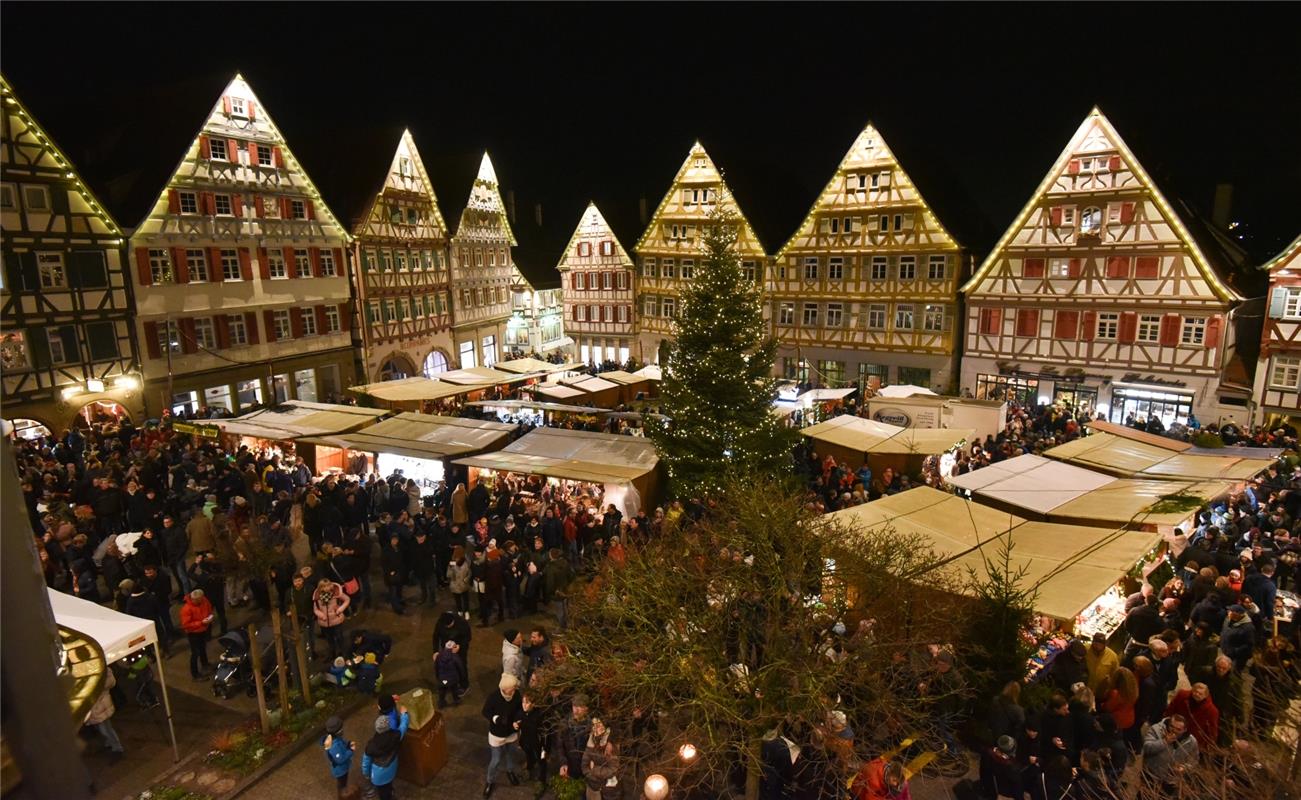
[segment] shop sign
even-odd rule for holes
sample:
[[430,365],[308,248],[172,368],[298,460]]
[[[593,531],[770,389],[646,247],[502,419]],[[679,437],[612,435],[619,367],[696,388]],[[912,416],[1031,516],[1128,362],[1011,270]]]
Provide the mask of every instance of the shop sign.
[[1153,375],[1148,375],[1144,376],[1139,373],[1126,373],[1121,377],[1120,382],[1127,383],[1138,383],[1174,387],[1186,387],[1187,385],[1185,381],[1174,379],[1167,379],[1159,378]]
[[216,439],[220,438],[221,428],[214,425],[208,425],[178,422],[174,422],[171,427],[176,433],[187,434],[204,438]]
[[909,427],[911,422],[911,418],[906,412],[901,409],[892,407],[888,407],[877,410],[873,416],[876,421],[901,427]]

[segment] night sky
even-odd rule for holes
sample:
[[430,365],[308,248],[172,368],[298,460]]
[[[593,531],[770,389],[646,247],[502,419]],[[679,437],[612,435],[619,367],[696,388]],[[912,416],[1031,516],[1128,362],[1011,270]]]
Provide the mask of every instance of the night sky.
[[[226,79],[241,70],[310,171],[351,161],[350,142],[393,140],[381,155],[357,161],[387,163],[401,127],[411,127],[445,208],[460,209],[481,150],[490,149],[504,188],[515,191],[522,215],[541,203],[551,238],[568,236],[588,199],[597,199],[630,249],[640,232],[638,199],[654,209],[695,138],[718,162],[769,253],[791,234],[862,126],[871,119],[927,192],[932,185],[967,217],[950,225],[981,254],[1015,215],[1091,106],[1099,103],[1159,182],[1207,215],[1216,183],[1235,185],[1234,218],[1243,222],[1251,255],[1266,259],[1301,231],[1301,69],[1296,58],[1295,9],[1284,4],[856,5],[527,5],[186,3],[82,6],[5,2],[0,30],[0,67],[39,119],[94,181],[115,147],[97,129],[97,115],[108,113],[148,142],[152,119],[175,113],[181,135],[157,136],[160,162],[173,166]],[[191,86],[219,87],[185,105],[149,101]],[[355,209],[334,208],[345,221]]]

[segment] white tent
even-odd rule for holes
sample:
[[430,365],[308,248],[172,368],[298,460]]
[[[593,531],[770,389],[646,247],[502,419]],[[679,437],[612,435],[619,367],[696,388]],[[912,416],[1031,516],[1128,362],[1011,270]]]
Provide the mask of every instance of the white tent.
[[104,654],[106,664],[111,664],[137,651],[152,645],[155,649],[157,667],[175,760],[179,761],[179,752],[175,735],[166,680],[157,639],[155,624],[151,621],[120,613],[114,610],[50,588],[47,595],[57,624],[90,637],[99,645]]
[[917,395],[928,395],[935,396],[935,392],[929,389],[909,384],[910,385],[895,385],[883,387],[877,392],[878,396],[890,398],[905,398]]

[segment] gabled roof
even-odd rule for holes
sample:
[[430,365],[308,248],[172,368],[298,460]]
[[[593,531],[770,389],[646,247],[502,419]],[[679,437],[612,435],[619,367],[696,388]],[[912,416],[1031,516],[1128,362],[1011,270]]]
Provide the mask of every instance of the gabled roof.
[[586,227],[598,227],[608,232],[614,244],[615,254],[619,259],[631,266],[633,261],[595,203],[590,201],[573,233],[558,255],[557,270],[564,263],[569,254],[573,252]]
[[0,92],[3,96],[4,109],[0,110],[6,114],[15,114],[31,129],[41,143],[51,151],[55,162],[66,170],[64,177],[71,181],[90,207],[105,223],[111,234],[121,235],[121,231],[112,214],[99,200],[92,191],[82,180],[76,168],[54,141],[19,99],[6,78],[0,74]]
[[[1099,125],[1110,141],[1115,145],[1126,165],[1147,190],[1190,252],[1199,270],[1217,296],[1226,301],[1239,301],[1244,299],[1226,283],[1224,276],[1228,271],[1219,247],[1202,228],[1201,220],[1180,202],[1181,213],[1171,203],[1100,109],[1095,105],[1078,128],[1021,211],[961,290],[964,294],[973,290],[1000,258],[1004,248],[1025,223],[1094,125]],[[1199,229],[1199,235],[1193,235],[1190,225]],[[1207,252],[1219,262],[1213,264]]]
[[1301,257],[1301,235],[1299,235],[1278,254],[1260,266],[1259,269],[1270,272],[1286,269],[1297,264],[1297,260]]
[[399,158],[404,147],[411,159],[417,175],[428,193],[432,206],[433,216],[439,229],[447,233],[446,225],[439,208],[436,191],[424,165],[409,129],[404,129],[399,139],[397,146],[385,167],[382,169],[379,187],[374,193],[360,218],[354,222],[354,233],[359,234],[373,213],[375,204],[384,190],[389,175],[392,171],[394,162]]
[[504,199],[501,194],[498,179],[489,154],[486,150],[482,155],[476,176],[471,186],[466,204],[461,212],[456,234],[460,235],[466,222],[466,213],[472,209],[498,216],[502,228],[512,247],[517,244]]
[[679,184],[686,179],[688,173],[692,168],[693,159],[703,157],[706,163],[705,167],[706,173],[715,176],[721,188],[721,195],[730,196],[733,206],[750,238],[765,252],[762,242],[755,233],[739,202],[726,181],[721,171],[698,140],[692,147],[645,227],[633,250],[641,250],[645,245],[647,240],[657,227],[659,218],[672,198]]

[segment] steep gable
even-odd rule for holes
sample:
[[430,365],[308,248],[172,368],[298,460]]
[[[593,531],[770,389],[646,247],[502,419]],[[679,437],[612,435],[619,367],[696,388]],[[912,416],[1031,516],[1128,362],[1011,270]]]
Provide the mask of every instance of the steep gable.
[[[634,263],[593,201],[587,206],[579,223],[565,247],[556,268],[562,272],[574,267],[616,263],[632,269]],[[602,256],[600,252],[600,244],[604,241],[612,241],[613,251],[612,255]],[[580,243],[587,243],[590,247],[590,252],[586,255],[579,255],[578,248]]]
[[393,236],[389,214],[381,200],[387,193],[394,197],[423,207],[425,212],[415,233],[403,238],[442,239],[447,237],[446,225],[440,210],[434,188],[409,130],[404,130],[401,136],[381,186],[371,199],[369,207],[352,232],[358,236]]
[[472,186],[466,206],[461,215],[456,234],[458,240],[472,239],[479,240],[506,239],[512,247],[517,244],[500,192],[498,180],[489,154],[484,152],[478,173]]
[[[718,169],[703,147],[697,142],[693,146],[634,249],[638,252],[665,249],[678,252],[682,243],[690,244],[694,240],[693,252],[703,252],[703,240],[698,227],[709,218],[716,203],[738,215],[741,228],[737,243],[737,252],[743,255],[763,257],[763,249]],[[679,238],[673,238],[673,222],[680,223]],[[690,233],[681,230],[690,227]]]

